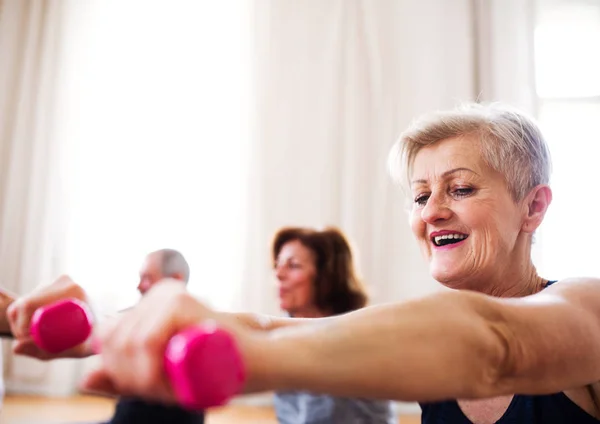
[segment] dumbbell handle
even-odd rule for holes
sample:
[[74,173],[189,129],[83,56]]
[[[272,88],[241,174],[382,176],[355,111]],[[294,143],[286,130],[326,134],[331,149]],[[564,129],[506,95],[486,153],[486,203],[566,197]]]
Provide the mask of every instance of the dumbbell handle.
[[[230,399],[241,391],[245,377],[244,365],[240,353],[232,336],[215,325],[207,324],[188,328],[172,337],[167,346],[164,356],[164,368],[180,405],[186,409],[199,410],[226,404]],[[74,347],[86,341],[92,334],[93,316],[86,304],[75,299],[67,299],[38,309],[32,318],[30,331],[34,342],[41,348],[51,353],[58,353]]]

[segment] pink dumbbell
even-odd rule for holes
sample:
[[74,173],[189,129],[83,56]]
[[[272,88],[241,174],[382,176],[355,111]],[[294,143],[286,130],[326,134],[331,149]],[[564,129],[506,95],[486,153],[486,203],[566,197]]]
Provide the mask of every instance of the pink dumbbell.
[[[243,361],[232,336],[214,325],[202,325],[189,328],[172,337],[167,346],[164,357],[165,370],[180,405],[186,409],[201,410],[211,407],[223,405],[241,391],[245,377]],[[39,347],[51,353],[58,353],[76,346],[87,340],[92,333],[93,317],[87,305],[75,299],[67,299],[37,310],[32,318],[31,327],[32,338]]]

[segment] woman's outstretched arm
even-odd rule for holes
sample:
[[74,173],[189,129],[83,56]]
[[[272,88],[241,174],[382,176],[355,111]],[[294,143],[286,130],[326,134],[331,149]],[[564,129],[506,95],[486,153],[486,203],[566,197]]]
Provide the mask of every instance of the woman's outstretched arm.
[[261,356],[265,359],[257,374],[257,379],[249,385],[248,391],[292,388],[326,392],[336,395],[388,398],[409,401],[421,401],[454,398],[479,398],[511,393],[552,393],[600,380],[600,281],[591,279],[575,279],[561,282],[535,295],[517,299],[499,299],[471,292],[444,292],[414,301],[368,308],[339,317],[297,327],[283,328],[267,333]]
[[426,401],[453,398],[480,398],[513,393],[549,393],[584,385],[600,379],[600,284],[599,280],[579,279],[558,283],[538,294],[518,299],[499,299],[471,292],[444,292],[409,302],[370,307],[338,317],[305,321],[305,325],[284,326],[270,331],[255,331],[240,323],[237,318],[217,313],[205,307],[177,284],[164,283],[151,290],[136,308],[121,317],[102,333],[103,351],[103,367],[88,378],[85,386],[91,390],[115,390],[121,394],[131,394],[172,402],[173,394],[164,377],[161,358],[169,338],[190,325],[213,319],[236,338],[247,368],[246,392],[289,389],[302,389],[336,395],[415,401]]

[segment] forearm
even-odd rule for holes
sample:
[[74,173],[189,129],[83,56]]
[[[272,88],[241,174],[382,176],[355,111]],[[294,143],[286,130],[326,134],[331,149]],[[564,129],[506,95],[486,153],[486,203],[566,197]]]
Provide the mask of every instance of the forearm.
[[370,397],[408,401],[418,401],[465,397],[485,396],[497,379],[504,362],[506,350],[500,322],[497,329],[494,319],[481,315],[481,295],[450,292],[407,303],[368,308],[314,325],[309,325],[298,328],[283,328],[266,335],[260,353],[253,352],[251,360],[256,366],[257,379],[250,379],[248,391],[302,389],[342,396]]

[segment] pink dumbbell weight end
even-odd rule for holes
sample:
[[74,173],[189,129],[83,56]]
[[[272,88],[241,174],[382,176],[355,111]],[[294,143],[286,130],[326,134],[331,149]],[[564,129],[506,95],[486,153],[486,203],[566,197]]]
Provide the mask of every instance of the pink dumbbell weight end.
[[[164,355],[165,370],[180,405],[186,409],[200,410],[224,404],[241,391],[245,377],[244,365],[232,335],[213,325],[207,324],[189,328],[171,338]],[[69,299],[38,309],[32,318],[31,327],[32,338],[39,347],[51,353],[58,353],[76,346],[88,339],[92,333],[93,317],[87,305],[75,299]]]

